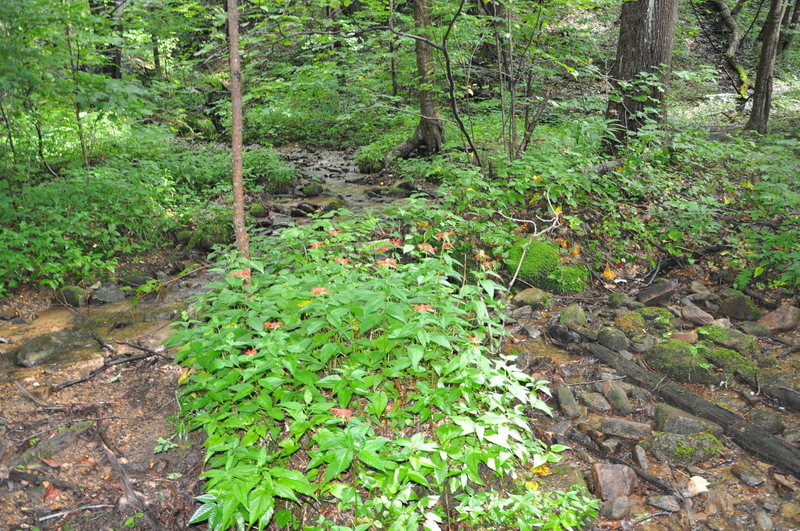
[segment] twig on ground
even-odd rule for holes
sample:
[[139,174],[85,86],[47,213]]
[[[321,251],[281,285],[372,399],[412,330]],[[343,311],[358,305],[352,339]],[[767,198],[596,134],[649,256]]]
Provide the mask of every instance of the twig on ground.
[[37,518],[39,522],[68,515],[73,513],[92,509],[96,509],[113,508],[115,505],[105,504],[94,504],[83,506],[73,509],[51,514],[43,517]]
[[18,382],[14,381],[14,385],[19,392],[24,396],[38,405],[45,407],[51,406],[46,402],[38,398],[33,395]]
[[670,515],[672,513],[665,511],[659,512],[644,516],[630,523],[631,526],[634,526],[638,524],[643,523],[653,518]]
[[65,388],[85,382],[93,378],[99,374],[116,365],[142,360],[151,357],[157,353],[153,352],[140,355],[114,359],[106,361],[104,365],[90,372],[87,376],[59,384],[53,387],[54,392],[59,391]]

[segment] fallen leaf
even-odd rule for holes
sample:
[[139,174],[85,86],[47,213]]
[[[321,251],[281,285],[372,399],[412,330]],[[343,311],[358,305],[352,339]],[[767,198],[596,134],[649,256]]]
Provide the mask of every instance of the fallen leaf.
[[532,492],[540,490],[539,489],[539,484],[535,481],[528,481],[526,482],[525,483],[525,487],[528,491]]
[[692,476],[687,484],[687,488],[690,498],[704,492],[709,492],[707,487],[709,483],[706,479],[700,476]]
[[59,493],[60,491],[48,481],[43,481],[42,484],[45,488],[42,496],[44,500],[46,500],[51,497]]

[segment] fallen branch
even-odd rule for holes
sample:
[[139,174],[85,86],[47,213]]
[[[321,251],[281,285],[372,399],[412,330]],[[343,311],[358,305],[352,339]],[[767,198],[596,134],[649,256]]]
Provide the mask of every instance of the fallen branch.
[[43,521],[64,516],[77,512],[93,509],[112,508],[115,506],[108,504],[93,504],[79,507],[74,509],[63,511],[46,516],[38,518],[38,521]]
[[46,402],[38,398],[33,395],[18,382],[15,381],[14,384],[17,390],[24,396],[38,405],[44,407],[49,407],[50,405]]
[[105,362],[104,365],[90,372],[87,376],[66,382],[53,386],[53,391],[56,392],[71,386],[88,381],[101,373],[116,365],[137,361],[151,357],[157,353],[153,352],[140,355],[113,359]]
[[30,483],[40,485],[46,481],[51,483],[55,487],[62,490],[80,491],[81,487],[77,485],[55,478],[48,476],[43,476],[27,472],[14,468],[13,468],[8,471],[8,478],[15,481],[26,481]]

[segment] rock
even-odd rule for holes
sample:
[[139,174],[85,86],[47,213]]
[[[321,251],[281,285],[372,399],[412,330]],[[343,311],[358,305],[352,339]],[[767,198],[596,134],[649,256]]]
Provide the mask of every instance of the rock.
[[686,491],[689,497],[693,497],[699,494],[703,493],[708,492],[708,488],[709,483],[706,479],[701,476],[694,476],[690,478],[687,484]]
[[707,287],[701,282],[695,280],[690,283],[690,289],[693,294],[711,294],[711,292],[708,287]]
[[710,367],[710,363],[693,349],[692,345],[675,339],[669,339],[648,349],[645,353],[645,358],[650,367],[663,373],[673,380],[690,383],[717,384],[720,380],[720,376]]
[[56,292],[55,300],[60,303],[64,303],[73,307],[80,307],[88,304],[89,298],[89,292],[86,290],[77,286],[64,286]]
[[633,451],[634,458],[641,469],[646,471],[649,467],[649,461],[647,457],[647,452],[642,446],[637,444],[634,448]]
[[772,531],[774,527],[771,519],[763,509],[756,512],[754,516],[754,523],[756,531]]
[[598,333],[598,342],[602,345],[614,351],[627,350],[630,345],[626,336],[622,331],[612,327],[603,327]]
[[571,330],[564,326],[558,325],[548,327],[547,334],[554,342],[562,344],[579,343],[584,341],[583,337],[577,332]]
[[608,296],[608,304],[613,308],[621,308],[638,309],[644,306],[643,304],[632,299],[625,293],[613,293]]
[[576,304],[571,304],[563,309],[559,318],[559,323],[572,330],[576,330],[586,323],[587,319],[586,314],[582,307]]
[[613,520],[620,520],[627,514],[630,507],[630,502],[627,496],[621,496],[601,503],[600,508],[600,512],[606,517]]
[[754,424],[760,427],[773,435],[780,434],[785,430],[784,422],[780,414],[770,410],[761,409],[759,410],[752,411],[749,416],[749,420]]
[[550,294],[538,288],[533,287],[524,290],[519,293],[513,298],[513,302],[519,305],[530,305],[534,310],[548,308],[553,300]]
[[301,194],[305,197],[312,197],[321,195],[324,191],[323,185],[319,183],[311,183],[301,188]]
[[648,439],[652,434],[652,429],[649,425],[620,418],[611,417],[602,419],[600,429],[603,433],[629,439],[635,440]]
[[762,317],[762,312],[753,302],[751,298],[742,293],[731,290],[725,294],[730,295],[722,299],[719,305],[721,313],[730,318],[745,321],[753,321]]
[[716,319],[710,323],[708,325],[720,327],[721,328],[728,329],[732,327],[732,325],[729,319],[725,318],[719,318],[721,319]]
[[633,411],[633,407],[624,390],[621,386],[614,381],[610,380],[605,380],[600,386],[600,390],[616,412],[622,415],[628,415]]
[[249,207],[249,211],[251,215],[255,218],[260,219],[268,217],[270,213],[268,208],[258,203],[252,203]]
[[394,187],[387,190],[386,195],[393,198],[405,198],[411,195],[411,193],[409,190],[399,187]]
[[706,513],[709,515],[715,515],[717,514],[726,515],[730,513],[732,509],[730,501],[727,496],[723,491],[715,490],[708,491],[706,498]]
[[655,342],[655,338],[651,335],[647,334],[637,334],[630,339],[629,349],[633,352],[639,354],[644,353],[648,349],[652,347]]
[[580,393],[579,396],[580,400],[585,403],[589,407],[601,411],[606,411],[611,410],[611,406],[603,396],[599,393]]
[[764,337],[768,336],[771,332],[769,328],[765,325],[758,322],[748,321],[740,323],[739,327],[743,332],[749,335],[757,337]]
[[515,319],[526,318],[532,316],[533,312],[532,308],[529,306],[522,306],[515,309],[510,312],[510,316]]
[[125,300],[125,295],[119,286],[112,284],[103,284],[93,292],[90,297],[90,302],[94,304],[107,304],[119,302]]
[[656,428],[660,431],[685,435],[689,435],[698,433],[709,432],[717,436],[721,436],[724,430],[717,424],[695,416],[667,404],[663,403],[657,403],[654,408],[655,412],[654,416],[656,424]]
[[685,465],[696,464],[710,459],[718,455],[723,446],[712,434],[704,433],[685,435],[663,432],[655,432],[650,447],[657,458],[663,462],[678,465]]
[[528,336],[533,339],[538,339],[541,335],[541,330],[538,328],[532,325],[525,325],[524,324],[523,329]]
[[620,449],[621,445],[621,441],[616,438],[609,438],[599,443],[599,446],[603,452],[607,455],[612,455],[616,453]]
[[14,310],[9,307],[2,307],[4,308],[0,308],[0,320],[10,320],[16,317],[18,315],[17,314]]
[[616,317],[614,321],[617,328],[621,330],[629,337],[639,334],[645,331],[645,321],[643,316],[637,312],[628,312]]
[[697,330],[703,338],[726,348],[734,350],[746,357],[752,358],[756,356],[759,351],[758,341],[755,337],[747,335],[732,329],[723,328],[710,324]]
[[777,309],[768,313],[758,320],[759,323],[765,325],[774,333],[789,331],[797,327],[800,322],[800,308],[786,304],[784,304]]
[[698,334],[694,332],[675,332],[668,336],[672,339],[678,340],[693,345],[697,343],[699,339]]
[[794,520],[800,517],[800,503],[790,501],[782,505],[778,511],[781,516],[790,520]]
[[91,345],[91,338],[87,335],[69,330],[62,331],[45,334],[34,338],[24,343],[16,352],[16,361],[18,365],[25,367],[31,367],[45,363],[59,354],[80,347]]
[[756,487],[766,482],[766,477],[760,472],[754,469],[741,465],[736,465],[731,468],[731,472],[744,483],[750,487]]
[[594,491],[602,500],[613,500],[617,498],[630,495],[636,484],[636,473],[628,466],[616,464],[597,463],[592,466],[591,477],[594,487]]
[[20,325],[24,325],[29,324],[29,321],[23,317],[19,316],[15,317],[13,317],[9,322],[11,323],[10,324],[19,326]]
[[651,496],[647,498],[647,503],[659,509],[670,512],[676,512],[680,511],[680,505],[675,497],[667,495],[663,495],[661,496]]
[[583,414],[572,392],[568,386],[563,385],[556,388],[556,395],[562,411],[567,418],[580,418]]
[[647,306],[657,306],[666,303],[676,293],[677,285],[671,282],[659,282],[661,283],[656,283],[640,291],[637,295],[637,300]]
[[694,305],[688,305],[681,308],[681,314],[682,318],[692,323],[700,325],[705,325],[711,323],[714,319],[714,317],[700,308]]

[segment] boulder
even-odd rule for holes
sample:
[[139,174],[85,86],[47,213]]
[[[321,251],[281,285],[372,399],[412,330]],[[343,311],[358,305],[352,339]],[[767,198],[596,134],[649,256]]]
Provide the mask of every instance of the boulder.
[[780,414],[770,410],[761,409],[750,412],[749,420],[766,431],[774,435],[783,433],[785,429],[784,422]]
[[657,306],[667,303],[675,293],[677,288],[677,284],[670,282],[658,282],[640,291],[637,295],[637,300],[646,306]]
[[619,384],[612,380],[605,380],[600,385],[600,390],[616,412],[622,415],[628,415],[633,411],[633,407],[624,389]]
[[579,396],[580,400],[589,407],[596,410],[603,411],[608,411],[612,409],[611,406],[605,398],[599,393],[581,393]]
[[525,305],[530,305],[534,310],[543,309],[549,307],[552,301],[551,295],[548,293],[536,287],[531,287],[520,292],[513,298],[513,302],[520,306]]
[[119,302],[125,300],[125,294],[120,287],[114,284],[109,284],[107,283],[102,285],[91,294],[90,301],[93,304],[107,304]]
[[609,417],[601,419],[600,431],[606,434],[634,440],[648,439],[652,433],[652,428],[647,424],[631,421],[623,418]]
[[754,303],[750,297],[740,292],[733,290],[729,290],[724,293],[725,297],[720,302],[719,307],[721,312],[729,318],[745,321],[753,321],[762,317],[762,312]]
[[690,332],[675,332],[670,334],[669,338],[681,341],[693,345],[697,343],[699,339],[697,332],[688,331]]
[[87,347],[91,345],[91,338],[88,334],[84,334],[69,330],[54,332],[36,337],[22,344],[16,353],[16,361],[18,365],[25,367],[32,367],[49,361],[61,353],[81,347]]
[[56,291],[56,302],[63,303],[73,307],[80,307],[88,304],[89,298],[89,292],[81,287],[75,286],[65,286]]
[[771,333],[771,329],[766,325],[759,322],[745,321],[739,325],[740,329],[746,334],[756,337],[766,337]]
[[570,418],[577,418],[581,417],[583,413],[572,392],[568,386],[563,385],[556,388],[556,394],[558,401],[563,413]]
[[597,463],[592,466],[591,477],[595,492],[602,500],[613,500],[620,497],[630,495],[636,484],[636,474],[633,469],[625,465],[615,464]]
[[614,351],[627,350],[629,347],[629,343],[625,333],[618,329],[611,327],[603,327],[598,333],[597,339],[600,344]]
[[576,330],[585,324],[587,320],[586,314],[582,307],[577,304],[571,304],[563,309],[559,318],[559,323],[572,330]]
[[723,432],[722,427],[717,424],[695,416],[664,403],[657,403],[654,408],[655,412],[654,416],[656,424],[656,428],[660,431],[686,435],[706,432],[710,432],[716,436],[721,436]]
[[612,520],[619,520],[626,516],[630,507],[630,502],[628,496],[621,496],[601,503],[600,508],[600,512],[606,517]]
[[717,456],[722,449],[722,445],[716,437],[709,433],[703,433],[684,435],[665,432],[654,432],[650,445],[651,449],[657,458],[663,462],[675,465],[691,465],[706,461]]
[[670,512],[678,512],[680,509],[680,505],[675,497],[668,495],[662,495],[660,496],[651,496],[647,498],[647,503],[659,509]]
[[784,304],[777,309],[768,313],[759,319],[758,322],[768,327],[774,333],[789,331],[797,327],[800,322],[800,308],[786,304]]

